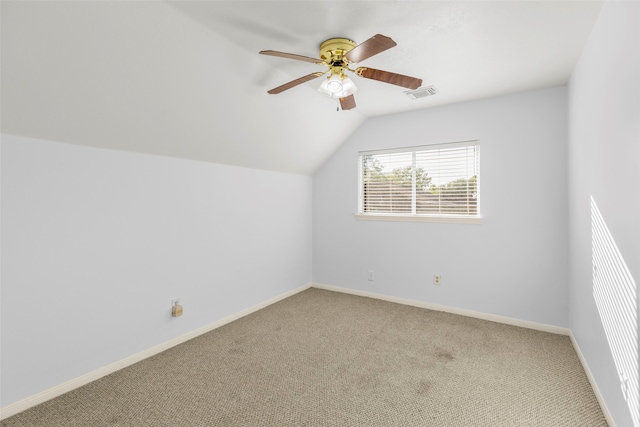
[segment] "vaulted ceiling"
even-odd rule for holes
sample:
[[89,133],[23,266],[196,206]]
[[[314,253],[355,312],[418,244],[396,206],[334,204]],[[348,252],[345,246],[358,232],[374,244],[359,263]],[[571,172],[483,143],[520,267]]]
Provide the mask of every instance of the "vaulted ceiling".
[[[1,132],[82,145],[154,154],[310,175],[368,118],[399,112],[566,84],[602,6],[602,1],[115,1],[89,2],[57,1],[1,1]],[[404,88],[355,76],[357,108],[347,111],[336,111],[337,102],[316,91],[322,79],[315,79],[277,95],[268,95],[267,90],[324,68],[311,63],[261,55],[257,52],[270,49],[318,58],[319,43],[333,37],[345,37],[361,43],[377,33],[392,37],[397,46],[357,64],[421,78],[424,86],[435,85],[438,94],[411,101]]]

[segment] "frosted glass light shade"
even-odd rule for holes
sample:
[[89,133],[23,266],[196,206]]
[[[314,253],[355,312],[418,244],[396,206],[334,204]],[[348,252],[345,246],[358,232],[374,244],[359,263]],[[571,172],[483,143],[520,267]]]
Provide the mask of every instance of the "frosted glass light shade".
[[326,94],[330,97],[335,99],[338,98],[343,98],[352,94],[358,89],[350,78],[346,77],[342,78],[337,74],[332,74],[329,78],[324,81],[318,89],[318,91]]

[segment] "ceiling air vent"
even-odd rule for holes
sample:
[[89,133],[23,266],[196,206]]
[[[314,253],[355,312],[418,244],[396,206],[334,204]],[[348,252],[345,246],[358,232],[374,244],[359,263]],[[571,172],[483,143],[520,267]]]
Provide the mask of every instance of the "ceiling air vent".
[[434,95],[436,95],[438,92],[435,86],[425,86],[427,87],[422,87],[415,90],[407,91],[404,92],[409,98],[414,100]]

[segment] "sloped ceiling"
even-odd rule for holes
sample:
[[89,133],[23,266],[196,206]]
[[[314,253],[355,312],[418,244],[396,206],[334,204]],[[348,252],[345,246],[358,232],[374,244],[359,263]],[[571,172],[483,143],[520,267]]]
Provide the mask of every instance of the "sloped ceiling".
[[[254,1],[113,1],[91,2],[69,1],[1,1],[1,132],[62,142],[310,175],[369,117],[566,84],[600,10],[602,1],[368,1]],[[357,109],[336,112],[336,102],[317,92],[320,78],[276,95],[267,95],[267,90],[322,68],[311,63],[258,55],[259,50],[273,49],[318,58],[318,44],[331,37],[347,37],[359,43],[378,33],[394,38],[398,46],[357,64],[422,78],[425,85],[436,85],[438,95],[411,101],[400,87],[355,77]]]

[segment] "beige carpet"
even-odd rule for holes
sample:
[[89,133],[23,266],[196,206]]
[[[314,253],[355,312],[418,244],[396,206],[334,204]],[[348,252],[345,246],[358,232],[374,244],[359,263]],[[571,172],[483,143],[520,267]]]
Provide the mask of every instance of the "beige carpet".
[[197,338],[1,422],[1,427],[144,426],[367,426],[511,426],[607,426],[606,421],[568,337],[439,312],[312,288]]

